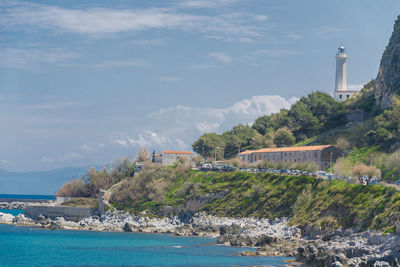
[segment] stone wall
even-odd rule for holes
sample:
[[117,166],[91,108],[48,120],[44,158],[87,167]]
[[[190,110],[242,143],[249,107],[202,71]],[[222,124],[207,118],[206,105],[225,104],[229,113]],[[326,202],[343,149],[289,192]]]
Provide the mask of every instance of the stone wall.
[[64,206],[27,206],[25,209],[25,215],[33,219],[37,219],[41,215],[53,219],[57,217],[62,217],[67,220],[75,221],[79,221],[83,219],[83,218],[87,218],[94,214],[96,210],[91,208],[68,207]]

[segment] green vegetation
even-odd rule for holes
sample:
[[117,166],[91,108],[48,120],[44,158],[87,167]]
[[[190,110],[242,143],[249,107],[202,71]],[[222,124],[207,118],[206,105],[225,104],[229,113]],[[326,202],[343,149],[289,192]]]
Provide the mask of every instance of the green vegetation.
[[[341,148],[345,152],[343,156],[351,162],[351,168],[358,164],[373,165],[381,171],[382,179],[395,181],[400,179],[399,155],[400,147],[400,99],[397,95],[393,97],[391,109],[383,110],[376,104],[374,88],[375,79],[364,85],[360,93],[354,97],[341,103],[337,102],[329,95],[319,92],[314,92],[305,97],[303,97],[288,110],[284,109],[277,113],[263,116],[257,119],[252,126],[238,125],[220,135],[215,133],[204,134],[193,144],[193,148],[201,154],[204,148],[204,155],[213,159],[216,154],[218,160],[225,158],[234,158],[239,151],[272,147],[296,146],[334,144]],[[347,115],[362,116],[362,121],[347,124]],[[350,173],[349,170],[340,173]]]
[[212,157],[217,153],[218,159],[222,158],[222,150],[217,148],[225,148],[225,157],[230,158],[235,157],[239,151],[243,151],[249,149],[256,149],[268,147],[276,147],[290,146],[298,142],[302,142],[332,128],[344,125],[346,121],[345,105],[336,101],[326,93],[318,92],[314,92],[305,97],[303,97],[288,110],[284,109],[275,114],[263,116],[257,119],[252,126],[238,125],[220,135],[213,133],[204,134],[196,141],[192,145],[193,149],[200,153],[204,151],[205,157]]
[[168,168],[150,164],[144,171],[133,178],[124,179],[113,191],[111,198],[114,207],[132,212],[148,211],[158,214],[160,208],[167,206],[183,206],[189,200],[212,193],[218,193],[227,189],[230,191],[223,198],[215,200],[201,207],[201,210],[220,216],[228,216],[273,218],[287,216],[291,218],[291,224],[303,226],[311,224],[334,228],[358,226],[364,228],[385,229],[392,226],[396,220],[400,211],[400,193],[392,188],[380,185],[365,186],[352,184],[341,181],[325,181],[306,176],[293,176],[270,174],[256,174],[240,172],[220,173],[204,172],[196,172],[182,166],[174,168]]
[[114,163],[113,167],[110,171],[106,168],[101,169],[103,170],[98,171],[94,168],[90,168],[79,180],[75,179],[72,181],[64,184],[58,191],[56,195],[60,197],[95,197],[99,190],[101,189],[105,190],[108,189],[125,178],[134,176],[135,168],[135,163],[128,157],[118,160]]

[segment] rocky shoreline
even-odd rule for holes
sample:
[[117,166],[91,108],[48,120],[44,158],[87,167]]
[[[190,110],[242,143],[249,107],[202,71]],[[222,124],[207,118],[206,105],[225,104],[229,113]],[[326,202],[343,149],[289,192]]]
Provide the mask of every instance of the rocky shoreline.
[[400,266],[400,236],[393,234],[384,235],[373,231],[362,232],[356,229],[337,230],[330,232],[323,232],[316,228],[301,229],[288,225],[288,218],[283,218],[274,220],[250,218],[227,218],[211,216],[204,213],[182,213],[177,216],[171,216],[164,218],[151,218],[144,215],[133,215],[121,212],[107,212],[102,216],[93,216],[77,222],[67,221],[60,216],[53,220],[42,216],[36,220],[26,217],[22,214],[15,216],[0,212],[0,223],[44,228],[56,230],[61,229],[123,232],[163,233],[184,236],[200,236],[217,238],[217,243],[232,246],[247,246],[258,247],[257,252],[245,252],[240,254],[244,256],[286,256],[295,257],[297,262],[301,262],[306,266]]

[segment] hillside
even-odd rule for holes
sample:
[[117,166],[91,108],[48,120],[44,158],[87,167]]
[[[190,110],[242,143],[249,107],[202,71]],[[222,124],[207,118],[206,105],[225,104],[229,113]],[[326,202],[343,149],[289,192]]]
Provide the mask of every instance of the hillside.
[[108,190],[111,196],[109,200],[113,208],[128,211],[136,214],[145,211],[149,215],[163,216],[191,212],[205,211],[211,215],[234,217],[250,217],[267,218],[290,217],[290,223],[302,227],[314,225],[326,229],[355,227],[363,229],[379,229],[392,232],[400,212],[400,193],[392,188],[381,185],[367,186],[352,184],[341,181],[326,181],[306,176],[292,176],[263,173],[255,174],[236,171],[227,173],[203,172],[193,171],[189,168],[182,165],[167,167],[148,163],[143,171],[133,177],[128,176],[120,180],[120,174],[131,169],[127,164],[125,170],[119,166],[119,171],[107,174],[103,171],[92,172],[86,185],[78,182],[66,185],[58,192],[77,192],[73,187],[90,194],[102,189]]

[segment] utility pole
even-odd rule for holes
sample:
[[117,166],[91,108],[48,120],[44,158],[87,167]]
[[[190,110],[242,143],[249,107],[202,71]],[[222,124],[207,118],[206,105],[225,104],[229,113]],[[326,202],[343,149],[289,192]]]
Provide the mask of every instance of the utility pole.
[[333,152],[331,152],[330,155],[330,165],[331,171],[333,174],[333,168],[332,164],[333,158]]

